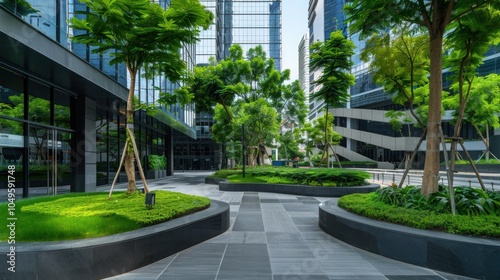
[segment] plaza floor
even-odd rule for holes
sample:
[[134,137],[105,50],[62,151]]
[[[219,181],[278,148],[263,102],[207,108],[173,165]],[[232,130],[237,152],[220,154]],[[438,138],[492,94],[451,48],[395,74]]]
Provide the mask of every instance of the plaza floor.
[[[335,280],[345,279],[380,280],[384,279],[397,280],[471,279],[464,277],[448,274],[392,260],[355,248],[332,237],[322,231],[318,225],[318,203],[332,198],[322,198],[270,193],[242,192],[226,192],[218,190],[218,186],[205,184],[204,179],[210,172],[178,172],[173,176],[165,179],[148,182],[150,190],[168,190],[204,196],[229,203],[230,207],[231,223],[229,230],[223,234],[142,268],[107,279],[120,280],[151,280],[155,279],[174,280],[206,280],[210,279],[223,280]],[[125,188],[125,185],[117,185],[116,189]],[[99,188],[103,191],[110,186]]]

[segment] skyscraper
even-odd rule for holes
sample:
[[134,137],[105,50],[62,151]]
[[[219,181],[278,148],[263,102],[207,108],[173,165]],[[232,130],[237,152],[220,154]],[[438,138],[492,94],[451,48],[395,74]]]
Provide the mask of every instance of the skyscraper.
[[268,56],[274,59],[276,69],[281,71],[281,0],[218,0],[217,7],[217,41],[218,55],[217,59],[224,59],[229,53],[230,46],[234,44],[238,44],[242,47],[244,54],[251,48],[261,45]]
[[298,49],[298,71],[299,75],[298,76],[301,87],[305,94],[306,100],[306,106],[309,107],[309,81],[310,77],[309,72],[309,35],[305,34],[302,38],[299,44]]

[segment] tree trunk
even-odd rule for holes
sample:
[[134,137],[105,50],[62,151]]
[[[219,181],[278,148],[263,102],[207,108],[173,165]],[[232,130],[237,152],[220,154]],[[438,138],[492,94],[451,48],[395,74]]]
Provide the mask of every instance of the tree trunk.
[[[127,185],[127,193],[132,193],[136,191],[136,182],[134,161],[135,157],[134,150],[132,143],[131,144],[132,138],[128,142],[128,146],[123,148],[127,149],[126,154],[124,161],[124,166],[127,177],[128,184]],[[133,127],[134,123],[134,116],[133,101],[135,89],[135,85],[136,77],[137,72],[129,69],[131,80],[129,89],[129,93],[127,101],[126,115],[126,119],[127,127],[130,128],[130,132],[133,133],[134,129]],[[127,134],[127,139],[131,138]]]
[[442,108],[442,50],[443,36],[441,32],[436,33],[441,33],[433,37],[431,33],[430,50],[430,85],[429,108],[428,122],[426,127],[427,131],[426,155],[422,185],[421,191],[422,195],[428,196],[430,194],[438,191],[440,156],[440,129],[442,114],[441,110]]

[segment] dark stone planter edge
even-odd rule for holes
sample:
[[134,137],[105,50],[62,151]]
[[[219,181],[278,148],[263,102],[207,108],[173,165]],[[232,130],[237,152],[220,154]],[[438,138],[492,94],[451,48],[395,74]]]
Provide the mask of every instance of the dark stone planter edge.
[[382,256],[436,270],[473,278],[488,279],[497,279],[500,274],[500,240],[470,237],[439,232],[422,230],[374,220],[357,215],[344,210],[337,206],[336,201],[332,200],[319,204],[319,225],[322,230],[334,237],[342,241],[359,248]]
[[205,184],[218,184],[221,191],[241,191],[264,192],[280,193],[297,195],[321,197],[339,197],[354,193],[366,193],[375,191],[381,187],[377,184],[372,184],[364,186],[344,187],[332,187],[310,186],[299,185],[281,184],[246,183],[229,183],[226,179],[216,178],[210,178],[209,177],[205,178]]
[[[204,210],[160,224],[151,226],[133,231],[104,237],[80,240],[53,242],[37,242],[17,243],[15,252],[16,272],[12,273],[5,269],[0,274],[5,279],[100,279],[124,273],[152,263],[223,233],[229,228],[230,224],[229,204],[211,199],[211,206]],[[4,263],[8,262],[7,242],[1,242],[0,261]]]

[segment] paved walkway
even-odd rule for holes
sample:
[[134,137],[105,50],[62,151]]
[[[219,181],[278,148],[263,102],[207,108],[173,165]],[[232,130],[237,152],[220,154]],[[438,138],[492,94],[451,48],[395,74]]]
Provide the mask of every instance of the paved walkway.
[[[396,280],[471,279],[435,271],[396,261],[360,250],[336,239],[323,232],[318,226],[318,203],[330,199],[270,193],[242,192],[224,192],[218,190],[218,186],[204,184],[204,178],[211,173],[203,172],[177,172],[174,176],[147,183],[151,190],[163,189],[204,196],[229,203],[231,212],[231,228],[223,234],[145,267],[108,279],[119,280],[151,280],[155,279],[174,280],[236,280],[240,279],[251,280],[358,280],[377,280],[387,279]],[[125,187],[121,184],[118,189]]]

